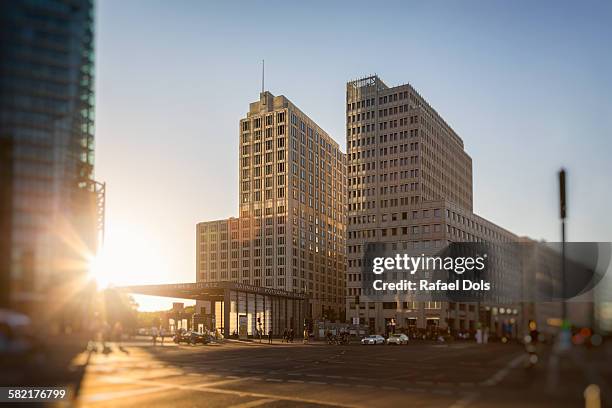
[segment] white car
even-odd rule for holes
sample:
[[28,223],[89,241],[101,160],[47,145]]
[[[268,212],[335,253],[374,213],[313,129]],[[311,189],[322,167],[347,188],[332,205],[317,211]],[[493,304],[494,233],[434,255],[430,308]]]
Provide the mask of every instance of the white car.
[[409,338],[405,334],[401,333],[397,334],[391,334],[387,340],[387,344],[391,345],[392,344],[400,345],[404,344],[408,344]]
[[385,338],[380,335],[371,335],[366,337],[365,337],[361,340],[361,344],[366,345],[370,345],[385,344]]

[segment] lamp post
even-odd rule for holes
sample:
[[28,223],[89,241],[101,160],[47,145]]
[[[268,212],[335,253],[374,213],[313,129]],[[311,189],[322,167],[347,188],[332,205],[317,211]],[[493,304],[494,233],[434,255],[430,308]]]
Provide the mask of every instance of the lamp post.
[[564,323],[567,317],[567,306],[565,302],[565,231],[565,218],[567,214],[567,210],[565,196],[565,169],[561,169],[559,173],[559,215],[561,219],[561,302],[561,314]]
[[566,296],[566,278],[565,241],[565,230],[566,208],[566,174],[564,169],[560,169],[559,175],[560,208],[561,230],[562,247],[561,248],[561,280],[562,314],[563,325],[567,318],[567,308],[565,296]]
[[562,168],[559,173],[560,210],[562,247],[561,250],[561,278],[562,280],[561,285],[562,319],[561,332],[559,338],[559,351],[568,350],[571,346],[571,328],[569,320],[567,318],[566,287],[566,252],[565,221],[567,213],[566,192],[566,171]]

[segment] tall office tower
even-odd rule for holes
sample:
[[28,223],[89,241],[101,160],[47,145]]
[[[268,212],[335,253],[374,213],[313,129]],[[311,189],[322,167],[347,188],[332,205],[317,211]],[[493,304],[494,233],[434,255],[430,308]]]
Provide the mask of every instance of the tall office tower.
[[233,281],[293,292],[307,293],[310,299],[307,315],[317,319],[325,317],[333,320],[344,317],[345,270],[346,266],[346,159],[338,145],[329,135],[285,97],[262,91],[259,101],[250,104],[249,112],[239,123],[239,218],[201,223],[197,225],[197,281]]
[[[465,241],[478,242],[486,241],[509,242],[518,239],[513,234],[472,213],[472,160],[464,150],[463,141],[413,87],[408,84],[389,88],[376,75],[347,83],[346,106],[348,201],[347,318],[369,325],[372,331],[380,332],[395,328],[433,332],[441,327],[456,330],[473,330],[479,320],[479,312],[474,305],[433,302],[404,301],[387,297],[385,301],[370,301],[362,296],[362,260],[368,243],[383,243],[388,251],[416,251],[427,254],[439,252],[451,242]],[[516,308],[510,307],[513,315]]]
[[0,2],[0,147],[3,151],[1,176],[3,180],[0,209],[2,213],[2,254],[8,254],[0,262],[4,290],[3,303],[19,309],[28,310],[36,315],[40,312],[52,314],[65,324],[74,324],[66,315],[84,308],[69,303],[68,293],[81,293],[74,286],[86,271],[88,259],[96,250],[100,217],[98,201],[102,199],[101,185],[94,181],[93,3],[89,0],[49,0],[33,1],[23,0]]

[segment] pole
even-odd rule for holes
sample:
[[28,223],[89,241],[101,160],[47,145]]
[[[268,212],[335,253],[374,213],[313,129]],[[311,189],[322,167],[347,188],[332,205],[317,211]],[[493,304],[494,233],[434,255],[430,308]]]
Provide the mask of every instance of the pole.
[[565,297],[566,295],[566,259],[565,252],[566,246],[565,229],[566,207],[566,174],[564,169],[562,168],[559,173],[560,208],[561,228],[562,247],[561,250],[561,263],[562,261],[561,270],[561,283],[562,319],[565,324],[567,316],[567,306]]
[[562,219],[561,225],[562,245],[561,252],[562,252],[561,256],[562,268],[561,266],[562,283],[561,287],[562,297],[562,320],[565,322],[567,318],[567,306],[565,297],[566,291],[566,259],[565,253],[566,249],[565,230],[565,219]]

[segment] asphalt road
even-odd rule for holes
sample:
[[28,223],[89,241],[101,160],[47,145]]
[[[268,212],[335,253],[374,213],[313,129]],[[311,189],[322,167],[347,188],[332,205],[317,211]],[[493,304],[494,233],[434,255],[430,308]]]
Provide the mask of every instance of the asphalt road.
[[597,382],[606,396],[612,375],[612,349],[603,347],[595,351],[576,350],[558,360],[549,358],[544,351],[536,368],[527,369],[524,365],[525,353],[519,345],[503,344],[478,345],[470,343],[438,344],[414,342],[403,346],[363,346],[356,344],[337,346],[321,344],[269,344],[229,342],[224,344],[202,346],[168,345],[153,347],[145,343],[125,344],[122,352],[114,344],[109,355],[91,354],[79,394],[77,405],[87,407],[237,407],[307,407],[330,406],[355,407],[401,406],[420,407],[535,407],[584,406],[583,389],[590,383]]

